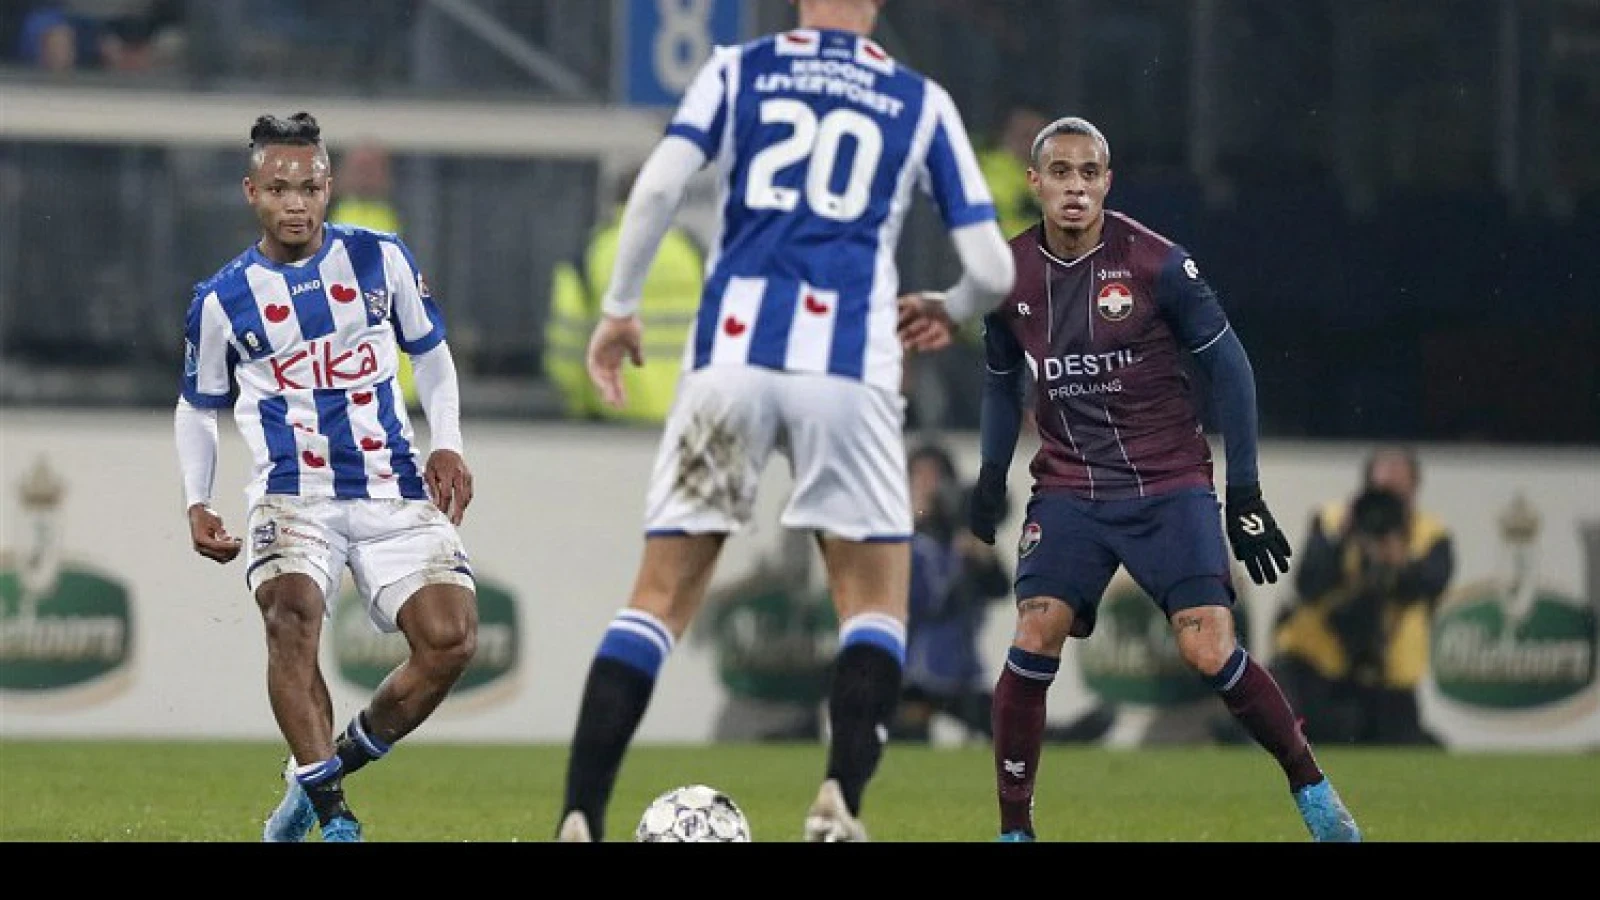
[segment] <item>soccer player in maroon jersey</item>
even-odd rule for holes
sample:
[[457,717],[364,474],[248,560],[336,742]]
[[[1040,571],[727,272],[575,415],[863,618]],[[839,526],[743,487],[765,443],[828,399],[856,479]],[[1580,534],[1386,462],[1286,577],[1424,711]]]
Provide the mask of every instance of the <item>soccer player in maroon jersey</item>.
[[[984,320],[988,376],[980,414],[982,464],[970,524],[976,535],[992,544],[1022,418],[1022,388],[1031,382],[1040,447],[1031,464],[1033,487],[1018,548],[1016,633],[994,693],[994,746],[1002,841],[1034,840],[1032,807],[1050,687],[1067,637],[1088,638],[1094,628],[1098,602],[1120,564],[1167,614],[1183,659],[1212,685],[1230,713],[1278,761],[1310,834],[1317,841],[1359,841],[1361,832],[1317,762],[1290,705],[1271,675],[1236,642],[1228,544],[1256,583],[1273,582],[1288,569],[1290,547],[1263,500],[1257,471],[1257,415],[1253,368],[1213,292],[1184,248],[1103,204],[1112,182],[1109,145],[1098,127],[1072,116],[1047,125],[1033,141],[1029,182],[1040,202],[1042,221],[1010,240],[1016,266],[1015,288]],[[1208,374],[1225,446],[1227,492],[1219,511],[1210,447],[1197,416],[1182,361],[1186,353]]]

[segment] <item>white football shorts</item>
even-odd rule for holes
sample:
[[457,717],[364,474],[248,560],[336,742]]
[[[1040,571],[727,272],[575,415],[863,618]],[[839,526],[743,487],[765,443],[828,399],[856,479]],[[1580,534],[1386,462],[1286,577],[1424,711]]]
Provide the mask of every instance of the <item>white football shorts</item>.
[[751,518],[761,477],[773,451],[787,457],[794,485],[779,522],[789,528],[815,530],[846,540],[909,540],[912,528],[903,427],[904,399],[898,394],[855,380],[822,374],[785,372],[747,366],[713,366],[685,373],[666,422],[648,490],[645,520],[646,534],[729,533],[743,529]]
[[347,565],[374,628],[387,634],[398,631],[397,616],[402,606],[423,585],[438,583],[455,584],[475,590],[469,559],[456,528],[432,502],[423,500],[306,498],[283,495],[266,495],[253,506],[248,518],[246,582],[252,594],[265,581],[279,574],[302,573],[312,577],[321,587],[330,617]]

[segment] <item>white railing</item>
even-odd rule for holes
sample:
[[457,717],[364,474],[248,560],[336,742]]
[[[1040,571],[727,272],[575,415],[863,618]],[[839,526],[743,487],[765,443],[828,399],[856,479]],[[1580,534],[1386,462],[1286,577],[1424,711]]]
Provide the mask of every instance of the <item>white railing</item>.
[[657,112],[612,105],[573,105],[530,102],[475,102],[448,100],[193,92],[10,82],[0,87],[0,139],[167,146],[244,148],[251,123],[262,113],[288,115],[304,109],[316,115],[331,143],[378,136],[394,152],[600,160],[609,169],[641,160],[662,133],[663,119]]

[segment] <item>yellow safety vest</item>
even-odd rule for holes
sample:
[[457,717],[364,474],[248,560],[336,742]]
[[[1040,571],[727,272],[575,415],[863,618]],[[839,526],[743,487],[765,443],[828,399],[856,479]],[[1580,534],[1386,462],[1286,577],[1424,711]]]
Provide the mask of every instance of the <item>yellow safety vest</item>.
[[979,154],[980,169],[993,198],[1002,232],[1008,240],[1036,223],[1040,217],[1038,205],[1027,179],[1027,166],[1003,148],[987,148]]
[[619,410],[601,403],[588,377],[585,362],[588,341],[599,316],[600,303],[606,291],[616,255],[621,224],[615,219],[597,229],[583,255],[582,269],[570,262],[558,263],[553,274],[551,306],[546,328],[545,372],[561,392],[567,412],[574,417],[601,418],[652,424],[664,422],[675,395],[685,346],[699,308],[705,263],[700,249],[684,231],[675,227],[667,231],[645,279],[640,315],[643,328],[643,367],[624,362],[622,373],[627,405]]
[[[1036,200],[1027,179],[1027,167],[1003,147],[991,147],[978,152],[978,160],[981,172],[995,204],[999,226],[1004,236],[1008,240],[1038,222],[1040,215]],[[960,326],[957,337],[979,347],[983,346],[981,317],[975,317]]]
[[[1351,591],[1341,584],[1320,597],[1304,598],[1276,628],[1275,637],[1276,653],[1297,656],[1330,680],[1347,677],[1350,665],[1344,647],[1327,622],[1330,612],[1350,599]],[[1429,633],[1431,614],[1426,604],[1416,603],[1401,609],[1387,609],[1383,625],[1386,638],[1382,679],[1383,687],[1405,689],[1417,687],[1429,665]],[[1428,556],[1437,542],[1449,534],[1441,521],[1429,514],[1419,511],[1414,514],[1408,549],[1409,562]],[[1323,534],[1338,535],[1342,529],[1348,505],[1339,502],[1323,509],[1319,515]],[[1341,561],[1345,584],[1356,584],[1361,564],[1359,550],[1353,546],[1346,548]]]
[[367,228],[375,231],[398,234],[401,226],[398,213],[392,203],[382,200],[352,197],[336,201],[328,217],[329,221],[338,224],[346,224]]

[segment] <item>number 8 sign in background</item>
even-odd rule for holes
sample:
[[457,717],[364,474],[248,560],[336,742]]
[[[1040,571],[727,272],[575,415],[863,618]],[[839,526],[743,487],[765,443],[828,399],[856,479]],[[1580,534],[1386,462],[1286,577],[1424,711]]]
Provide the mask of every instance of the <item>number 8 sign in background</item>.
[[675,106],[714,46],[735,44],[744,39],[741,0],[617,0],[624,27],[617,30],[623,44],[616,56],[622,68],[619,78],[623,102],[631,105],[657,107]]

